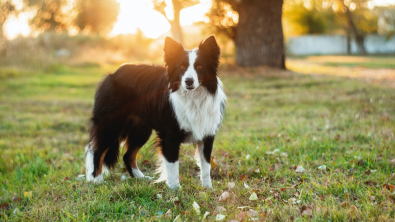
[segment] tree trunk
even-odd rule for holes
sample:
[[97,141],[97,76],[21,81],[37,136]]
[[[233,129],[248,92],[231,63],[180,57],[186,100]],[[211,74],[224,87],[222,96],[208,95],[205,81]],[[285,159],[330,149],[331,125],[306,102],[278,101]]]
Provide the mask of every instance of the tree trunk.
[[175,17],[173,21],[170,22],[172,34],[174,39],[182,44],[183,44],[183,38],[181,26],[180,27],[179,12],[178,14],[178,18],[176,18],[176,12],[174,16]]
[[180,22],[180,12],[182,9],[182,7],[179,1],[172,0],[173,6],[173,10],[174,19],[171,21],[170,22],[172,34],[174,39],[182,44],[183,44],[183,36],[181,27]]
[[239,21],[236,30],[235,40],[236,50],[236,57],[238,65],[243,66],[270,66],[285,69],[284,41],[282,25],[282,10],[283,0],[242,0],[238,8],[239,16]]
[[358,48],[358,52],[362,54],[366,54],[366,52],[364,46],[364,37],[358,32],[352,17],[351,11],[349,9],[345,4],[343,0],[339,0],[343,6],[346,10],[345,16],[346,16],[348,27],[354,36]]

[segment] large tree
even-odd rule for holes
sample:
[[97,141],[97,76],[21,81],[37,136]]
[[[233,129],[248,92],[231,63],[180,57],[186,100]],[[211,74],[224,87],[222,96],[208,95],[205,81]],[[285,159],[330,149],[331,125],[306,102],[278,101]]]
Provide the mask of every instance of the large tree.
[[172,0],[173,12],[173,19],[169,18],[170,17],[166,15],[165,9],[167,6],[165,0],[153,0],[154,5],[154,9],[164,15],[170,24],[172,33],[174,39],[182,43],[183,43],[183,36],[181,27],[180,22],[180,13],[182,9],[190,7],[195,5],[199,3],[199,0]]
[[32,8],[36,8],[37,12],[35,16],[31,21],[32,27],[39,30],[48,31],[63,31],[67,29],[71,24],[70,13],[64,10],[68,3],[68,0],[24,0],[27,7]]
[[214,0],[212,8],[208,15],[212,24],[218,32],[223,33],[234,40],[236,48],[236,57],[237,63],[241,66],[268,66],[281,68],[285,68],[284,41],[282,25],[282,12],[283,0]]
[[75,7],[76,12],[78,13],[74,21],[75,25],[76,25],[82,30],[87,30],[90,32],[100,34],[107,34],[111,30],[113,26],[116,21],[120,7],[118,2],[114,0],[99,0],[101,1],[93,0],[77,0]]

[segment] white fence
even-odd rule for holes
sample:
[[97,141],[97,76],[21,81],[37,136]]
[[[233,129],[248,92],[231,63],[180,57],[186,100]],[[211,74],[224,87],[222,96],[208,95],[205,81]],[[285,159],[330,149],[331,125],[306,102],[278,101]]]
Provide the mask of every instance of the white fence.
[[[357,54],[357,47],[354,39],[349,42],[347,36],[341,35],[304,35],[306,36],[294,37],[290,37],[287,42],[286,46],[287,48],[287,53],[291,55],[329,55],[344,54],[348,54],[348,47],[352,54]],[[370,35],[366,36],[365,35],[364,44],[365,49],[368,54],[395,54],[395,36],[389,39],[385,36],[375,35]]]

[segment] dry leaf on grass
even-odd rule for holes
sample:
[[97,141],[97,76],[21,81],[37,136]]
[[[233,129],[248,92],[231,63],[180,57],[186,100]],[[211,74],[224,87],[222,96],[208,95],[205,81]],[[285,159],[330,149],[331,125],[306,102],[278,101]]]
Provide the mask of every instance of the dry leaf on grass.
[[221,206],[217,206],[215,210],[215,211],[212,212],[212,215],[215,215],[220,213],[224,211],[226,211],[226,209],[225,208]]
[[32,191],[28,191],[23,193],[24,197],[28,198],[32,198]]
[[204,215],[203,216],[202,220],[205,220],[206,218],[210,213],[211,212],[206,211]]
[[249,177],[247,175],[243,174],[239,179],[240,181],[247,180],[245,181],[249,180]]
[[347,201],[345,201],[341,203],[340,206],[344,208],[345,207],[347,207],[351,204]]
[[211,164],[211,168],[215,168],[217,165],[214,160],[214,158],[211,158],[210,163]]
[[217,214],[216,219],[216,221],[223,221],[221,220],[225,219],[226,216],[221,214]]
[[200,215],[200,206],[194,201],[192,206],[193,206],[194,209],[197,215]]
[[298,165],[296,168],[295,172],[300,172],[301,173],[305,171],[305,170],[302,165]]
[[385,190],[389,190],[391,193],[394,192],[395,188],[395,185],[389,184],[384,184],[383,187],[384,192]]
[[235,183],[233,182],[229,182],[227,186],[228,188],[229,189],[233,189],[231,188],[235,187]]
[[309,215],[307,216],[312,216],[313,212],[312,209],[304,205],[303,207],[302,205],[301,212],[302,216]]
[[177,215],[177,217],[172,221],[175,222],[182,222],[181,217],[181,215]]
[[219,203],[220,202],[226,201],[230,196],[230,193],[226,191],[225,192],[224,191],[218,199]]
[[258,198],[256,193],[254,191],[249,198],[249,200],[257,200]]

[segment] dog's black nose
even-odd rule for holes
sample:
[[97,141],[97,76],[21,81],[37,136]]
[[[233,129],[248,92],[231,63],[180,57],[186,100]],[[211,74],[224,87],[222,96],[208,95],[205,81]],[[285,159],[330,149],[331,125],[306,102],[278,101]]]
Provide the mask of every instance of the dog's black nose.
[[186,77],[185,82],[187,86],[192,86],[194,82],[194,79],[192,78],[187,78]]

